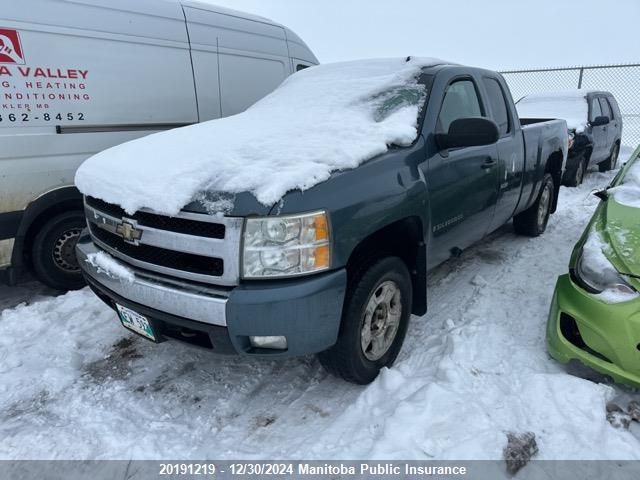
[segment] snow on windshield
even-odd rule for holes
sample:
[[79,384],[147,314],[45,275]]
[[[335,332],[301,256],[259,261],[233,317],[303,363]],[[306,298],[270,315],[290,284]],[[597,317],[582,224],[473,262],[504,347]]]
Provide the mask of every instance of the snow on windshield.
[[81,192],[121,206],[130,214],[144,207],[172,216],[203,192],[225,192],[231,194],[249,191],[264,205],[269,206],[279,201],[287,191],[295,189],[305,190],[327,179],[333,171],[354,168],[364,161],[387,151],[389,145],[409,146],[416,138],[419,113],[426,94],[425,87],[417,81],[422,68],[443,62],[433,59],[419,58],[366,60],[322,65],[303,70],[290,77],[275,91],[241,114],[152,135],[111,148],[88,159],[77,171],[76,184]]
[[610,194],[613,194],[615,201],[624,205],[636,208],[640,208],[640,161],[636,159],[634,163],[625,174],[624,181],[619,185],[608,190]]
[[517,110],[520,118],[557,119],[565,119],[569,129],[581,133],[585,130],[588,119],[588,106],[586,96],[589,90],[571,90],[560,92],[548,93],[533,95],[529,95],[520,100],[516,105]]

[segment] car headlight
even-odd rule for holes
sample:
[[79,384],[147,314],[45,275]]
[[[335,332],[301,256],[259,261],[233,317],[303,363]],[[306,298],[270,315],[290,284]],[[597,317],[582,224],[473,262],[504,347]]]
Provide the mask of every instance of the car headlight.
[[247,279],[271,277],[284,277],[312,273],[328,269],[330,265],[330,236],[328,219],[325,211],[306,214],[286,216],[249,218],[245,220],[243,256],[243,278]]
[[636,291],[627,281],[624,275],[620,274],[611,263],[603,252],[603,249],[606,245],[602,240],[599,233],[592,231],[589,236],[583,247],[576,264],[575,273],[577,278],[590,293],[598,294],[607,291],[624,295],[637,295]]

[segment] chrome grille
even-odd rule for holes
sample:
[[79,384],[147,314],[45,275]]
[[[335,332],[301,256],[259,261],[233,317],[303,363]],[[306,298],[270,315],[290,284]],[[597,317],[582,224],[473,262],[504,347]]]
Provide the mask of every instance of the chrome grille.
[[[239,281],[240,240],[243,220],[239,218],[215,216],[182,212],[173,217],[161,215],[145,209],[130,215],[117,206],[89,197],[85,197],[85,210],[90,232],[94,243],[115,257],[136,267],[171,276],[199,282],[229,286],[237,285]],[[135,232],[135,237],[126,236],[126,230]]]
[[129,215],[120,207],[92,197],[86,197],[86,204],[96,210],[116,218],[125,218],[137,220],[138,224],[158,229],[198,236],[221,239],[225,239],[225,225],[220,223],[213,223],[209,221],[201,221],[178,217],[170,217],[142,211]]

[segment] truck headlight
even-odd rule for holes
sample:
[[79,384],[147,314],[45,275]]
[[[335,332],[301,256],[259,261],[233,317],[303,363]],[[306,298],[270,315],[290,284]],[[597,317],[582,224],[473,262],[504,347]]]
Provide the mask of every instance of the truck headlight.
[[581,251],[575,266],[575,275],[584,288],[591,293],[598,294],[607,291],[624,295],[633,295],[637,294],[636,290],[627,282],[624,276],[618,272],[605,255],[602,250],[604,244],[599,233],[593,231],[590,234]]
[[243,256],[243,278],[247,279],[271,277],[285,277],[316,272],[328,269],[330,265],[330,237],[328,219],[325,211],[306,214],[286,216],[249,218],[245,220]]

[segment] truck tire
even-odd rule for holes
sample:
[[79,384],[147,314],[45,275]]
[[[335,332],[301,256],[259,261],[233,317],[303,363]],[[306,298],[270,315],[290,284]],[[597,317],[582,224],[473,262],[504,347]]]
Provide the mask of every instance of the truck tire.
[[564,177],[563,185],[570,187],[576,187],[582,184],[587,170],[588,161],[584,153],[578,161],[576,167],[575,171],[567,173],[570,175]]
[[553,178],[548,172],[543,178],[541,190],[535,203],[525,211],[519,214],[514,217],[514,230],[519,234],[534,237],[541,235],[546,229],[553,204],[555,188]]
[[615,143],[612,148],[610,155],[606,160],[598,164],[599,172],[606,172],[615,169],[617,166],[617,162],[619,154],[619,150],[620,148],[618,143]]
[[86,225],[85,217],[81,211],[70,211],[58,215],[49,220],[38,232],[35,236],[31,253],[33,268],[37,278],[43,283],[57,290],[75,290],[83,287],[85,283],[82,277],[75,255],[75,246],[82,230]]
[[361,264],[355,271],[347,289],[340,330],[337,342],[334,346],[318,355],[321,363],[327,371],[350,382],[363,385],[372,382],[377,376],[381,368],[391,366],[395,360],[402,346],[411,314],[412,296],[412,285],[409,272],[405,264],[400,258],[391,256]]

